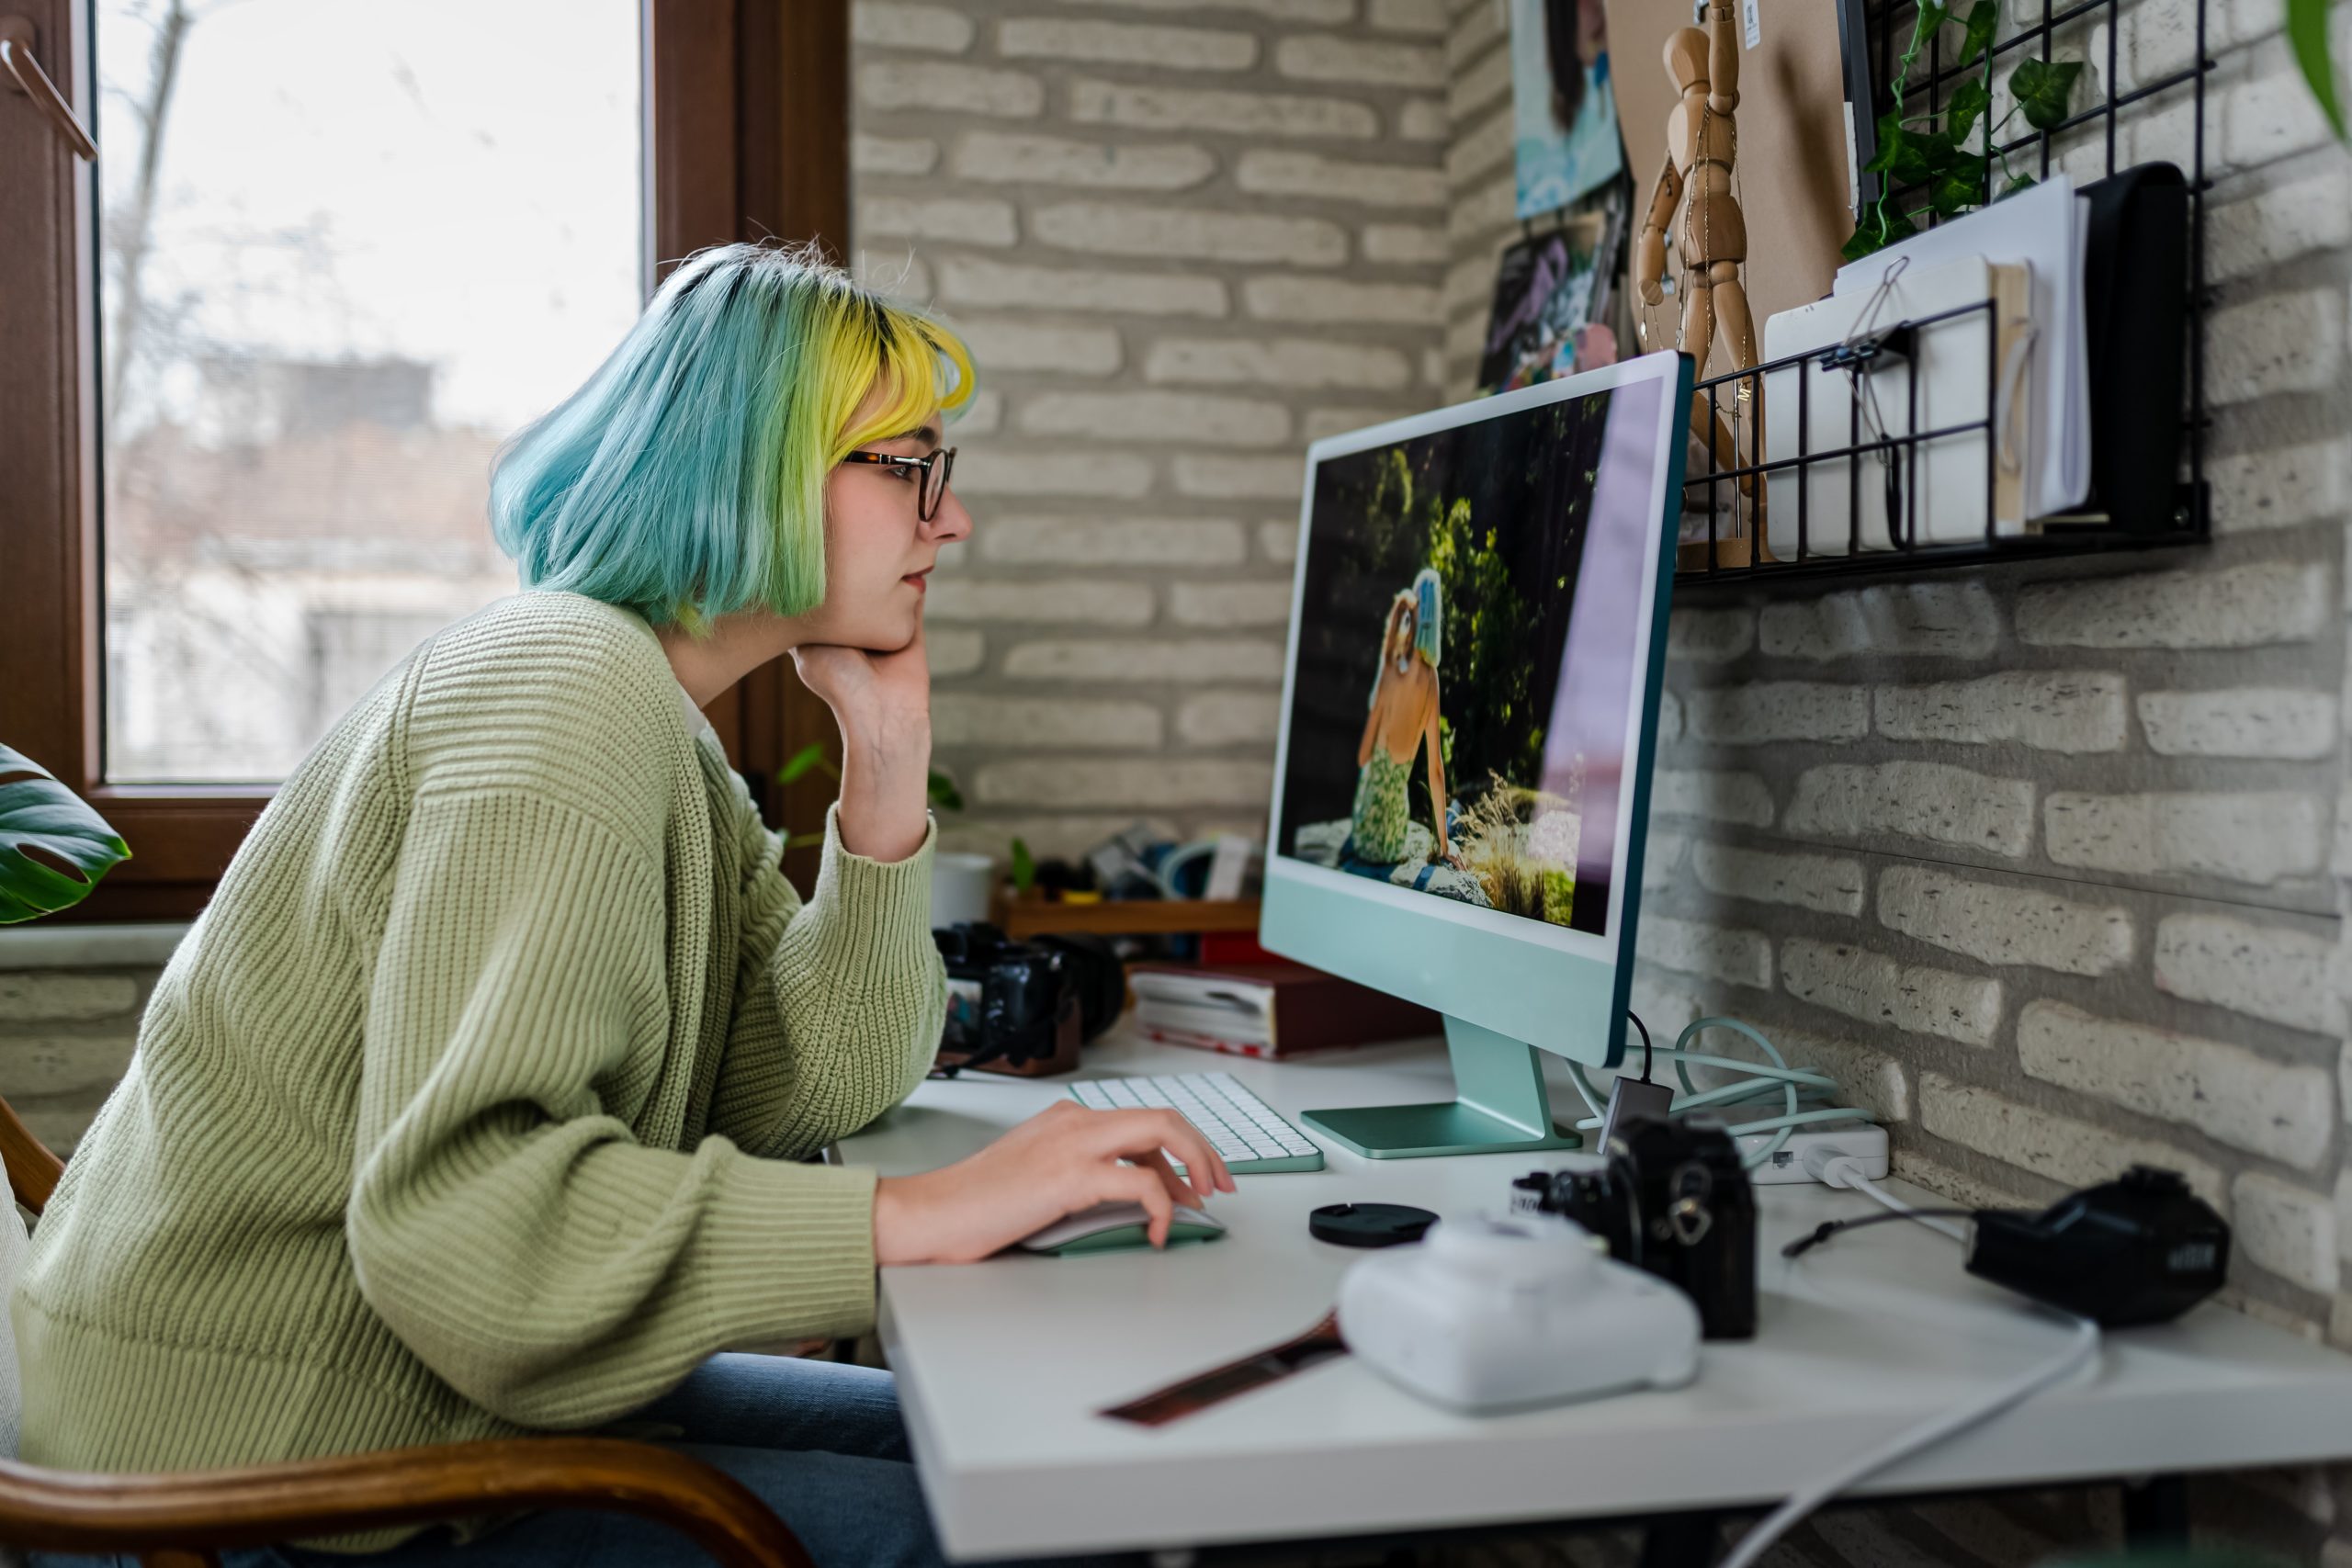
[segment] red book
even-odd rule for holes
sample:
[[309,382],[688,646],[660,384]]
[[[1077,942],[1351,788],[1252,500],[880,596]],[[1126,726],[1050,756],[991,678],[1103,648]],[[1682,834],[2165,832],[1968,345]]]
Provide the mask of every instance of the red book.
[[1208,967],[1159,964],[1136,964],[1128,971],[1138,1028],[1150,1038],[1240,1055],[1277,1058],[1324,1048],[1442,1032],[1442,1017],[1434,1011],[1328,973],[1286,960],[1233,964]]
[[1276,964],[1288,962],[1260,945],[1254,931],[1248,931],[1205,932],[1200,937],[1199,960],[1196,968],[1220,969],[1240,964]]

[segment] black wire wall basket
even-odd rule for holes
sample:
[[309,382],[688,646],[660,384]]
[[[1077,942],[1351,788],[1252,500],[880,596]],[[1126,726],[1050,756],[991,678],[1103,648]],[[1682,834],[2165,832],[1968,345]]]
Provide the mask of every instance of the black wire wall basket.
[[[2181,232],[2177,297],[2177,344],[2135,333],[2132,352],[2157,355],[2159,395],[2179,411],[2178,443],[2159,443],[2173,479],[2120,482],[2077,510],[2033,517],[2020,501],[2015,386],[2004,384],[2018,364],[1994,296],[1881,321],[1830,344],[1702,379],[1695,387],[1676,582],[1679,588],[1837,574],[1896,574],[1934,567],[2177,546],[2210,537],[2210,499],[2205,472],[2204,325],[2211,302],[2204,265],[2206,80],[2210,73],[2204,0],[2197,0],[2188,64],[2119,92],[2119,18],[2130,0],[2089,0],[2057,7],[2043,0],[2040,18],[1985,46],[1990,56],[2048,61],[2062,30],[2106,23],[2098,101],[1993,149],[2048,175],[2059,151],[2088,145],[2102,151],[2108,186],[2116,186],[2119,112],[2166,95],[2188,107],[2188,163],[2159,220]],[[1984,391],[1960,417],[1921,403],[1924,376],[1911,373],[1926,343],[1955,344],[1960,333],[1981,334]],[[1851,0],[1865,6],[1874,107],[1889,113],[1895,39],[1910,37],[1917,10],[1911,0]],[[1940,113],[1955,87],[1988,73],[1984,57],[1950,63],[1939,33],[1920,52],[1926,76],[1906,85],[1907,112]],[[2089,430],[2094,454],[2115,434],[2112,411],[2101,428],[2099,335],[2092,333]],[[1884,194],[1923,229],[1938,222],[1925,186],[1896,184]]]

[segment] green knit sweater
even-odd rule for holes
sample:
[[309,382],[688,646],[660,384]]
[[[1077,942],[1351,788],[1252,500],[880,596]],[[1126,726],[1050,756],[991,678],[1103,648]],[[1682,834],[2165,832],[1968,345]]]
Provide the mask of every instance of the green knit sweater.
[[945,977],[927,929],[932,839],[894,864],[846,852],[830,812],[820,872],[805,906],[779,872],[780,850],[712,736],[693,734],[674,676],[643,618],[576,594],[531,591],[504,599],[423,645],[339,721],[266,808],[164,974],[141,1021],[134,1061],[73,1159],[38,1230],[14,1308],[24,1388],[24,1458],[101,1472],[212,1467],[605,1424],[663,1392],[712,1352],[864,1330],[873,1315],[872,1171],[795,1163],[897,1103],[921,1080],[940,1034]]

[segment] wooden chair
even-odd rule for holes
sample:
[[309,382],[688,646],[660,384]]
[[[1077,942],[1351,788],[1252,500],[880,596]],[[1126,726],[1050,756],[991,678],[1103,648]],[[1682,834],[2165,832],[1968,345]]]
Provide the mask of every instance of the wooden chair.
[[[102,1474],[58,1471],[0,1459],[0,1541],[24,1550],[135,1554],[147,1568],[217,1568],[217,1551],[399,1525],[527,1509],[568,1507],[624,1513],[664,1524],[687,1536],[725,1568],[814,1568],[795,1534],[747,1488],[709,1465],[651,1445],[612,1438],[546,1438],[441,1445],[215,1472],[158,1474]],[[51,1198],[63,1165],[0,1100],[0,1156],[18,1203],[38,1215]]]

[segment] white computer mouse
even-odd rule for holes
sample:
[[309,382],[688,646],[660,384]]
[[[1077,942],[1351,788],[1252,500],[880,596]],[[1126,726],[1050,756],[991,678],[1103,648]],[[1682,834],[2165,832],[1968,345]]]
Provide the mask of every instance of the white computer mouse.
[[[1045,1227],[1014,1245],[1026,1251],[1062,1257],[1148,1247],[1149,1213],[1140,1203],[1114,1201],[1080,1211]],[[1169,1232],[1168,1247],[1215,1240],[1226,1234],[1226,1224],[1204,1211],[1178,1206]]]

